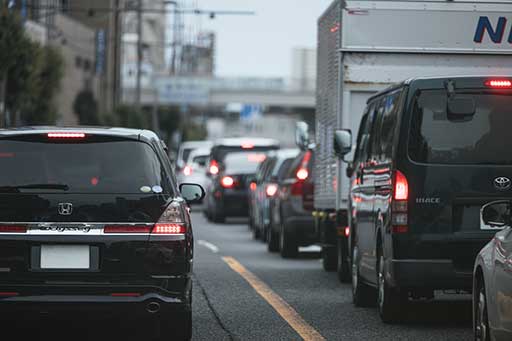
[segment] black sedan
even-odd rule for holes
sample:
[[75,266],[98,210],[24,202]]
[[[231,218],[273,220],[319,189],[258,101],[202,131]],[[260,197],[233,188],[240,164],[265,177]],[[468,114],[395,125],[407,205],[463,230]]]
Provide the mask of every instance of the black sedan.
[[[200,186],[187,184],[181,186],[182,195],[173,181],[171,166],[163,144],[155,134],[148,131],[121,129],[104,129],[20,128],[0,131],[0,287],[0,313],[13,318],[18,312],[24,316],[57,313],[86,314],[82,317],[118,316],[123,319],[134,318],[158,324],[158,339],[190,339],[192,324],[191,304],[192,300],[192,283],[193,235],[186,199],[192,201],[201,199],[205,192]],[[148,335],[155,330],[148,325]]]
[[475,263],[473,281],[473,316],[475,340],[487,341],[492,340],[512,340],[512,237],[511,200],[490,202],[481,209],[481,228],[499,231],[491,241],[480,252]]

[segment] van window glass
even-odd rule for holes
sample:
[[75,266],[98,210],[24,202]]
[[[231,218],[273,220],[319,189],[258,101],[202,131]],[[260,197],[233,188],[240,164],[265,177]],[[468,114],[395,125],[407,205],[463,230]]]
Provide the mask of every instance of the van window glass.
[[512,123],[512,93],[485,91],[460,93],[466,96],[470,95],[474,97],[476,105],[476,113],[472,116],[463,119],[451,120],[447,118],[447,95],[445,90],[426,90],[417,95],[412,105],[412,117],[408,150],[410,157],[413,161],[424,163],[457,164],[475,164],[512,165],[512,141],[510,134]]
[[369,152],[369,141],[371,128],[374,116],[375,108],[374,102],[367,107],[367,114],[362,119],[358,138],[356,155],[355,160],[354,158],[355,163],[359,163],[364,162],[368,160]]
[[288,171],[290,166],[294,159],[292,158],[288,159],[286,159],[281,165],[279,168],[277,178],[279,179],[277,180],[282,180],[285,178],[286,174]]
[[386,96],[383,102],[384,104],[384,109],[381,122],[380,136],[381,146],[381,158],[389,158],[392,156],[393,146],[393,140],[395,133],[396,120],[397,118],[401,95],[401,89]]
[[381,152],[381,136],[380,134],[382,118],[385,108],[385,98],[380,98],[376,105],[375,112],[375,119],[374,117],[375,122],[371,130],[371,134],[370,138],[371,142],[371,152],[372,158],[376,159],[380,156]]

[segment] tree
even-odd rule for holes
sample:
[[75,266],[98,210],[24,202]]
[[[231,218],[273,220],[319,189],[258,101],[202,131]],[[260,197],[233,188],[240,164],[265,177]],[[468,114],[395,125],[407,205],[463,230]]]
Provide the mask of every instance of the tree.
[[134,106],[124,106],[120,106],[116,109],[116,113],[117,119],[119,126],[129,128],[133,128],[144,129],[148,128],[148,123],[143,114],[143,113],[139,112]]
[[73,104],[73,108],[74,112],[78,115],[79,123],[82,125],[100,125],[100,118],[98,114],[98,105],[91,90],[82,90],[76,97]]

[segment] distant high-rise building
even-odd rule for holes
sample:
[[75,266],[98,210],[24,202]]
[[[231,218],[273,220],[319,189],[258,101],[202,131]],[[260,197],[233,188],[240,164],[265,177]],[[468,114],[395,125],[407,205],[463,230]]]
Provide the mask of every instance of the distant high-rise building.
[[213,76],[215,69],[215,34],[212,32],[206,32],[204,33],[199,33],[196,42],[193,44],[187,44],[183,46],[181,54],[180,68],[179,72],[181,75],[200,76]]
[[295,48],[292,52],[291,86],[293,90],[308,92],[314,91],[316,86],[316,50],[311,48]]

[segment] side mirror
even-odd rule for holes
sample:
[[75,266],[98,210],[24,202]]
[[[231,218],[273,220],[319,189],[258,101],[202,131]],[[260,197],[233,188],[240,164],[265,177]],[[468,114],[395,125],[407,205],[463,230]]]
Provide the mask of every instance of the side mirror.
[[511,225],[511,201],[502,200],[504,201],[495,201],[487,204],[482,207],[481,212],[481,219],[484,224],[493,227],[505,227]]
[[184,183],[179,185],[179,187],[182,197],[186,200],[188,204],[199,203],[203,200],[205,196],[205,192],[201,185],[196,184]]
[[295,134],[296,145],[302,150],[307,150],[309,146],[309,127],[307,123],[301,121],[296,124],[296,136]]
[[351,152],[352,148],[352,135],[350,130],[348,129],[344,129],[342,130],[337,130],[334,135],[334,149],[336,156],[340,158],[344,158],[345,155]]
[[349,178],[351,178],[354,172],[354,166],[353,162],[349,162],[347,165],[346,170],[346,176]]

